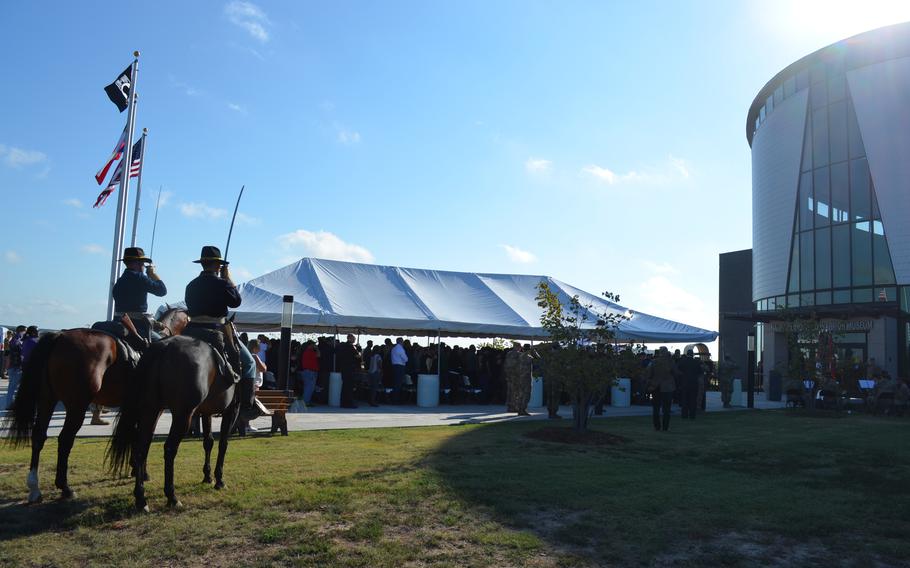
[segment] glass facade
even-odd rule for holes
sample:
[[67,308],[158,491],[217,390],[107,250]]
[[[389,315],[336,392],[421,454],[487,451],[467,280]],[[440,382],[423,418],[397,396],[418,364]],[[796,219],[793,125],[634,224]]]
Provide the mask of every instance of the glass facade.
[[804,89],[809,88],[809,107],[806,120],[793,230],[786,295],[758,301],[756,307],[760,312],[786,308],[874,302],[898,302],[896,280],[866,155],[855,112],[849,94],[842,62],[832,59],[813,66],[784,81],[781,89],[768,98],[756,123],[756,129],[784,99]]

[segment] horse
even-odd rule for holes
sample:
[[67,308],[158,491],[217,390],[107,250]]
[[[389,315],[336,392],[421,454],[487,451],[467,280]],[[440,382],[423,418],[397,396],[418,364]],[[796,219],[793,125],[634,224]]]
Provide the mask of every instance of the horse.
[[223,466],[229,438],[239,414],[239,402],[236,385],[222,375],[215,351],[204,341],[180,335],[151,345],[142,358],[116,421],[115,429],[107,450],[106,457],[110,470],[116,474],[124,474],[128,466],[135,465],[133,474],[135,478],[134,496],[136,509],[143,512],[149,512],[144,486],[147,472],[147,458],[157,422],[164,409],[170,410],[172,422],[164,447],[165,471],[164,490],[169,507],[183,507],[175,495],[174,480],[174,463],[181,441],[188,431],[194,413],[202,414],[205,456],[203,483],[212,484],[210,458],[213,443],[211,418],[213,414],[222,414],[218,454],[215,469],[215,489],[224,489]]
[[[15,448],[31,441],[32,451],[27,483],[29,489],[28,504],[42,501],[38,472],[40,454],[47,438],[47,430],[57,403],[62,402],[66,411],[65,422],[58,438],[58,456],[55,485],[60,490],[62,499],[70,499],[76,496],[68,484],[68,459],[75,437],[82,425],[88,405],[120,406],[130,378],[130,368],[121,358],[114,338],[103,332],[90,329],[81,328],[43,334],[23,369],[22,380],[10,412],[4,420],[8,443]],[[179,335],[189,321],[185,310],[175,308],[166,310],[159,319],[165,335]]]

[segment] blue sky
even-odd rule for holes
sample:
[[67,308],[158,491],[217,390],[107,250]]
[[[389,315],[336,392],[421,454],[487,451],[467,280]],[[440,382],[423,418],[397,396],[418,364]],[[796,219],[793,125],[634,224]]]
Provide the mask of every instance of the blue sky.
[[744,120],[753,97],[774,74],[799,57],[849,35],[910,18],[910,9],[898,2],[773,1],[503,2],[179,2],[123,3],[119,10],[104,2],[0,3],[0,49],[5,88],[0,91],[0,182],[3,241],[0,245],[0,323],[62,327],[82,325],[104,316],[116,195],[101,210],[90,207],[100,189],[92,179],[126,122],[102,91],[141,49],[137,127],[150,129],[138,243],[149,251],[157,189],[164,187],[154,259],[170,290],[167,300],[181,300],[202,244],[224,245],[237,190],[247,185],[229,257],[240,281],[310,256],[449,270],[546,274],[593,292],[611,290],[631,309],[717,329],[717,254],[751,247],[751,170]]

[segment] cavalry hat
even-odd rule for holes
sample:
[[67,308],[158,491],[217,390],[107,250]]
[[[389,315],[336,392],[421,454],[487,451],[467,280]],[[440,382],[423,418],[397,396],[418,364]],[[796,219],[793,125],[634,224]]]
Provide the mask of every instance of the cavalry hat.
[[221,253],[220,249],[214,246],[203,246],[200,255],[200,259],[192,262],[199,263],[210,261],[215,261],[225,265],[229,264],[229,262],[223,259]]
[[124,253],[123,258],[119,259],[124,262],[133,261],[139,261],[143,262],[152,263],[152,259],[145,256],[144,249],[137,247],[126,247]]

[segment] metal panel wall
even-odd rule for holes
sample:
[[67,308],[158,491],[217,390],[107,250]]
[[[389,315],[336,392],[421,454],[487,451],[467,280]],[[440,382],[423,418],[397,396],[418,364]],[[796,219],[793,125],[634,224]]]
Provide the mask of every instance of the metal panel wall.
[[910,213],[910,99],[910,58],[902,58],[872,65],[847,72],[848,84],[853,101],[881,213],[886,237],[895,271],[895,276],[899,284],[910,284],[910,222],[906,219]]
[[786,290],[790,248],[797,195],[801,155],[808,99],[808,88],[786,100],[767,118],[755,135],[752,146],[753,224],[753,275],[752,296],[753,300],[785,294]]

